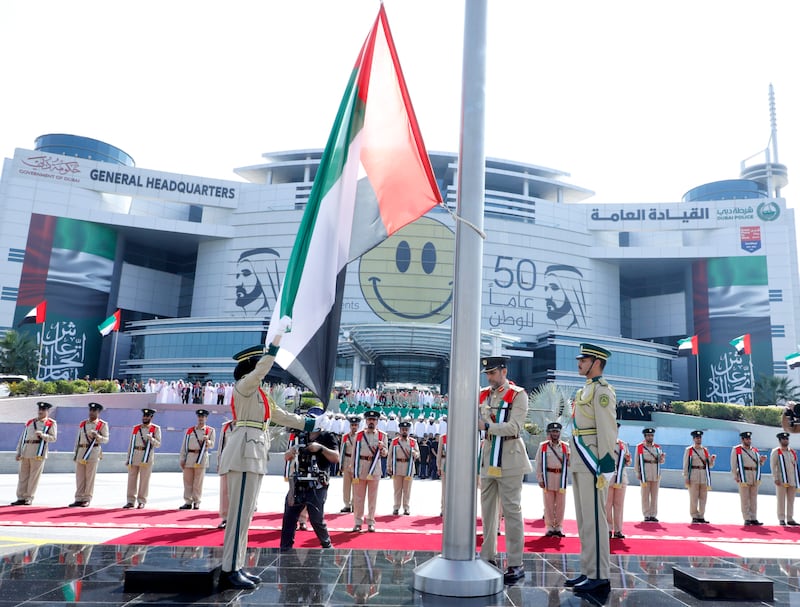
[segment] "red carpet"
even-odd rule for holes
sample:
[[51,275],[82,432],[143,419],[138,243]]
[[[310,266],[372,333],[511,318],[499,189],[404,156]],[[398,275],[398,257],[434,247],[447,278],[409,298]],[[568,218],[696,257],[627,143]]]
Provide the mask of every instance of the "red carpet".
[[[138,510],[83,508],[7,507],[0,508],[0,526],[87,527],[119,528],[121,533],[131,531],[109,542],[117,544],[192,546],[222,546],[223,532],[216,529],[219,519],[216,512],[202,510],[194,511],[170,510]],[[747,527],[736,525],[692,525],[680,523],[631,523],[625,525],[626,540],[611,540],[612,553],[633,555],[708,556],[728,556],[729,553],[707,546],[702,542],[772,542],[800,544],[800,528],[770,527]],[[415,516],[377,516],[377,533],[350,533],[354,520],[351,514],[328,514],[326,518],[336,548],[441,550],[441,519],[437,517]],[[576,521],[566,521],[564,527],[565,538],[544,538],[544,525],[541,519],[528,520],[525,525],[525,552],[548,553],[579,553]],[[254,547],[278,547],[282,513],[259,513],[255,516],[250,532],[250,544]],[[317,548],[319,543],[311,530],[296,534],[296,548]],[[499,550],[505,551],[504,536],[498,538]],[[478,535],[478,546],[482,538]]]

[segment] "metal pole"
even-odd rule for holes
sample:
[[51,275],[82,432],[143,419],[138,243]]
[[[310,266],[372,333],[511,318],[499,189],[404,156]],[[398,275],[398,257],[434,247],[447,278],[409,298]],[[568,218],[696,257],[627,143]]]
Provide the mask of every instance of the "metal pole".
[[461,136],[458,173],[457,210],[459,217],[465,220],[457,222],[451,351],[450,397],[442,554],[415,568],[413,585],[416,590],[436,595],[455,597],[477,597],[497,594],[503,587],[502,572],[476,557],[477,404],[479,369],[483,247],[481,237],[466,221],[482,230],[485,180],[484,127],[486,23],[487,0],[467,0],[465,7],[464,44],[463,54]]
[[696,372],[697,394],[697,400],[702,401],[700,382],[699,361],[699,353],[695,356],[696,364]]
[[38,355],[37,371],[36,378],[38,380],[42,379],[41,376],[41,367],[43,346],[44,338],[45,322],[42,322],[42,325],[40,333],[40,339]]
[[118,331],[114,331],[114,343],[112,356],[111,369],[111,373],[109,379],[113,381],[114,377],[115,363],[117,349]]

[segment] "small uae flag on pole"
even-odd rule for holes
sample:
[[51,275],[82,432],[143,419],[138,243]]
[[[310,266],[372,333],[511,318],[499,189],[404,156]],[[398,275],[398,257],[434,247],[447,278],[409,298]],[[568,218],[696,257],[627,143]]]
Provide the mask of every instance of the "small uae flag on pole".
[[683,339],[678,340],[678,355],[683,356],[698,355],[698,339],[697,335],[695,335],[690,337]]
[[785,359],[786,363],[790,369],[794,369],[800,366],[800,352],[796,352],[786,356]]
[[751,345],[750,334],[744,334],[744,335],[737,337],[729,342],[736,350],[739,355],[751,355]]
[[98,329],[102,336],[106,336],[115,331],[118,331],[120,326],[120,309],[117,309],[114,314],[109,317],[99,325],[98,324]]
[[45,322],[46,316],[46,301],[43,301],[27,313],[20,323],[20,325],[25,324],[41,324]]

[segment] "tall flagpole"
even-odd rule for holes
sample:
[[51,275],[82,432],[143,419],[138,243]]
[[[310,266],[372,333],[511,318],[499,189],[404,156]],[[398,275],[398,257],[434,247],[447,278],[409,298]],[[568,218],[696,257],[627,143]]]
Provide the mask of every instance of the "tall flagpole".
[[748,355],[749,362],[749,366],[751,382],[751,406],[755,406],[754,387],[755,382],[754,375],[752,360],[752,354]]
[[477,597],[495,595],[503,590],[502,572],[476,556],[477,402],[479,383],[480,333],[483,254],[482,232],[485,180],[485,158],[484,147],[486,22],[487,0],[466,0],[463,53],[461,133],[458,173],[456,238],[452,326],[450,384],[451,396],[448,417],[447,456],[442,553],[414,569],[413,587],[419,591],[441,596],[460,597]]

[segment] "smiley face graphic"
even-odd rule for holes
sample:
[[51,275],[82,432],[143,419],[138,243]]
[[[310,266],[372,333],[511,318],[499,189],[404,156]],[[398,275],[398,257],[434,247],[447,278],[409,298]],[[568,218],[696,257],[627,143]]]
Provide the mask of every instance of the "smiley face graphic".
[[386,322],[420,322],[438,324],[449,318],[452,312],[453,279],[455,239],[453,232],[446,225],[427,217],[423,217],[402,229],[362,256],[360,262],[359,277],[362,294],[372,310]]

